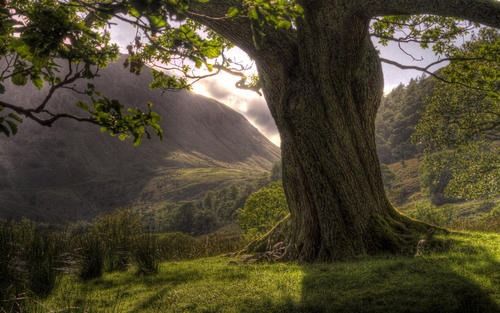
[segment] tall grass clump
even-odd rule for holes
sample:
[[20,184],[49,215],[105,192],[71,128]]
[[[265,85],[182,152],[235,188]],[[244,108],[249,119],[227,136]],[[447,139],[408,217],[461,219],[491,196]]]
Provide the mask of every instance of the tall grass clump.
[[57,247],[55,244],[55,239],[48,233],[34,229],[30,241],[25,249],[27,270],[29,285],[28,289],[38,295],[46,296],[51,292],[55,285],[57,273],[56,259],[58,254]]
[[145,233],[137,236],[134,244],[135,247],[133,253],[134,260],[137,267],[137,273],[141,275],[149,275],[157,273],[159,268],[159,256],[158,241],[157,236],[150,233]]
[[14,237],[14,226],[10,223],[0,221],[0,311],[12,311],[15,304],[14,302],[18,295],[21,283],[21,278],[17,270],[16,262],[18,262]]
[[104,246],[102,240],[95,231],[92,230],[87,233],[81,235],[78,241],[79,248],[78,249],[78,275],[81,279],[86,280],[97,278],[102,276],[104,268],[104,264],[105,254]]
[[94,225],[95,229],[102,241],[105,251],[105,257],[104,262],[106,271],[112,272],[115,271],[123,271],[127,269],[131,261],[131,257],[134,247],[134,240],[142,231],[142,223],[140,214],[127,209],[117,211],[97,218]]
[[26,311],[25,307],[33,296],[47,296],[54,288],[58,272],[57,267],[57,258],[60,252],[61,247],[56,239],[56,233],[51,230],[44,229],[29,221],[24,220],[20,222],[0,222],[0,312],[4,311],[9,312],[19,312]]

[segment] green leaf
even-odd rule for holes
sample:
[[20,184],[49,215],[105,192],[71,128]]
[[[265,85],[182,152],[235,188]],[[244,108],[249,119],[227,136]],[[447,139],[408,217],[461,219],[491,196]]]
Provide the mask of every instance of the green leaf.
[[151,27],[158,29],[166,26],[167,24],[163,17],[161,16],[154,15],[150,15],[147,17],[151,25]]
[[5,88],[3,84],[0,84],[0,94],[4,94],[5,92]]
[[16,135],[18,131],[18,127],[17,124],[9,120],[8,120],[5,122],[9,125],[12,135]]
[[8,128],[2,124],[0,124],[0,133],[4,133],[7,137],[10,137],[10,132]]
[[11,78],[12,83],[17,86],[24,86],[27,84],[28,78],[25,74],[21,73],[17,72],[19,73],[15,73]]
[[42,78],[38,77],[32,77],[32,81],[33,85],[37,87],[37,89],[42,89],[44,84],[44,82]]
[[17,115],[18,114],[13,113],[9,113],[7,116],[12,119],[18,122],[19,123],[23,122],[22,121],[22,118]]
[[136,17],[136,18],[141,16],[141,13],[135,8],[133,7],[129,9],[129,13],[131,16]]
[[237,17],[235,16],[239,15],[240,11],[238,8],[234,7],[230,7],[228,10],[227,14],[225,14],[229,17]]
[[259,19],[257,9],[253,6],[249,8],[248,15],[251,19],[257,20]]

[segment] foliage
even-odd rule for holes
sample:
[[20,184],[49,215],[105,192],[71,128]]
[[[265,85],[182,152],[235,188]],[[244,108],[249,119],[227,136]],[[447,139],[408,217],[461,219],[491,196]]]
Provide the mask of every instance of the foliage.
[[252,194],[247,200],[244,207],[239,212],[238,218],[239,224],[248,239],[255,239],[260,237],[263,235],[273,227],[288,214],[288,208],[285,196],[281,182],[274,182]]
[[[498,82],[499,63],[491,63],[480,60],[466,66],[461,63],[453,62],[442,71],[452,79],[459,73],[474,82],[476,89],[472,89],[459,85],[454,85],[439,83],[428,100],[425,112],[417,127],[413,140],[425,148],[425,156],[422,169],[423,173],[423,183],[431,193],[445,193],[449,196],[461,199],[473,199],[493,197],[498,196],[500,181],[500,171],[498,167],[500,160],[498,156],[500,151],[494,141],[500,139],[500,125],[499,121],[500,109]],[[480,33],[480,37],[468,43],[458,50],[461,55],[468,56],[475,56],[492,52],[496,55],[500,54],[500,36],[498,32],[486,29]]]
[[498,167],[500,161],[498,148],[488,143],[480,142],[472,142],[468,144],[461,146],[455,150],[445,150],[428,154],[423,158],[421,169],[422,184],[429,194],[434,203],[438,204],[455,199],[464,199],[462,200],[496,197],[499,193],[500,177],[500,173]]
[[159,252],[162,260],[169,260],[190,259],[198,256],[198,242],[196,238],[187,234],[178,232],[174,232],[172,233],[164,233],[158,235],[158,240]]
[[469,201],[460,203],[448,204],[438,206],[434,205],[427,200],[416,201],[402,209],[404,213],[412,217],[434,225],[450,229],[463,231],[464,230],[469,230],[489,232],[500,232],[500,203],[498,199],[493,201],[477,200]]
[[489,98],[498,105],[500,98],[500,93],[498,81],[498,73],[500,69],[500,32],[496,29],[486,28],[482,27],[478,33],[472,34],[471,39],[460,46],[454,46],[450,53],[452,62],[443,69],[443,76],[460,86],[483,92]]
[[447,17],[431,15],[418,15],[414,16],[405,15],[401,16],[387,16],[375,19],[375,21],[372,25],[372,31],[374,36],[378,39],[380,44],[387,45],[392,41],[396,41],[402,43],[414,42],[424,49],[432,48],[433,52],[439,55],[450,55],[455,49],[455,41],[461,37],[471,33],[478,24],[468,22],[452,17]]
[[[118,54],[118,47],[110,42],[110,36],[103,20],[91,24],[87,9],[73,1],[64,1],[46,0],[40,1],[17,0],[3,2],[0,11],[0,94],[8,94],[9,89],[22,87],[30,83],[47,94],[44,100],[32,107],[0,101],[0,111],[7,109],[7,113],[0,117],[0,132],[8,136],[17,132],[17,125],[22,122],[21,116],[35,121],[46,126],[50,126],[59,119],[66,118],[98,125],[104,130],[123,139],[132,137],[137,145],[144,136],[150,137],[150,131],[160,136],[162,132],[159,126],[159,116],[151,110],[151,105],[146,112],[136,108],[126,109],[115,100],[108,98],[95,89],[94,84],[88,83],[84,89],[75,89],[75,82],[89,80],[98,76],[99,70],[115,60]],[[65,87],[88,97],[88,101],[81,101],[75,104],[86,116],[58,113],[50,110],[50,100],[54,93]],[[49,88],[43,89],[46,84]]]
[[439,210],[432,206],[432,204],[427,202],[418,202],[415,204],[415,208],[411,215],[413,217],[421,221],[435,225],[441,226],[448,225],[452,219],[452,209],[448,208],[445,210]]
[[376,119],[376,135],[377,151],[381,162],[387,164],[410,159],[416,156],[421,152],[421,148],[413,143],[411,139],[417,124],[421,118],[421,114],[425,109],[426,99],[435,87],[436,83],[434,80],[426,78],[423,76],[417,79],[412,79],[407,86],[401,85],[396,88],[388,95],[384,97]]
[[241,182],[237,184],[232,184],[218,190],[213,190],[206,193],[202,200],[183,203],[172,207],[166,206],[164,210],[168,211],[160,231],[173,232],[182,232],[194,235],[201,235],[210,233],[221,227],[228,225],[235,222],[238,209],[242,208],[248,196],[261,187],[269,181],[267,177],[265,178],[247,182]]

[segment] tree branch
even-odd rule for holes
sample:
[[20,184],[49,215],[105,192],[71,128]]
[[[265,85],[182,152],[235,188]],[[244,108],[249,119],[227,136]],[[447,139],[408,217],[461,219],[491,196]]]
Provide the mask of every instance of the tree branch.
[[50,118],[45,119],[38,116],[36,110],[32,109],[28,109],[15,105],[0,100],[0,106],[11,110],[43,126],[50,127],[58,120],[63,118],[75,120],[81,122],[86,122],[94,124],[99,125],[95,120],[89,118],[85,118],[72,115],[64,113],[58,114],[60,113],[53,113],[44,109],[41,113],[49,114]]
[[224,18],[231,7],[243,8],[242,0],[211,0],[206,3],[199,1],[193,1],[191,2],[187,16],[191,19],[210,28],[243,50],[253,59],[257,59],[264,54],[275,54],[286,53],[291,47],[296,45],[296,39],[293,35],[293,31],[277,30],[272,27],[268,27],[264,30],[266,42],[272,43],[259,48],[255,47],[255,35],[252,29],[252,23],[248,17]]
[[450,84],[456,84],[464,87],[481,91],[485,91],[488,92],[492,90],[486,90],[476,87],[465,84],[461,82],[447,80],[447,79],[429,70],[434,66],[447,61],[464,61],[483,60],[480,58],[476,59],[472,58],[447,58],[434,62],[430,64],[425,67],[406,65],[399,63],[395,61],[383,58],[379,58],[381,62],[397,67],[404,70],[415,70],[420,71],[429,75],[442,82]]
[[416,15],[427,14],[465,19],[495,28],[500,28],[500,1],[494,0],[401,0],[374,0],[365,2],[363,9],[373,17],[379,16],[396,15]]

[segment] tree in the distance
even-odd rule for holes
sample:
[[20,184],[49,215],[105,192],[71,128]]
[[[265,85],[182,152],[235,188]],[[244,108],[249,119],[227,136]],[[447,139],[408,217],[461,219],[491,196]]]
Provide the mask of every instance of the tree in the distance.
[[[470,68],[464,68],[464,64],[456,64],[452,62],[449,66],[443,69],[443,74],[449,77],[465,74],[472,84],[473,89],[460,85],[446,84],[439,82],[433,92],[429,95],[425,111],[413,137],[414,141],[424,147],[422,174],[423,185],[427,188],[434,203],[438,204],[454,199],[466,200],[497,197],[500,190],[500,149],[496,143],[500,138],[500,87],[497,76],[500,71],[500,34],[494,30],[483,29],[478,36],[458,50],[463,55],[474,57],[488,49],[496,58],[496,64],[486,64],[474,61],[472,72]],[[479,76],[480,79],[474,78],[469,76]]]
[[[258,70],[258,78],[247,79],[243,76],[238,86],[263,93],[280,133],[283,165],[283,183],[290,212],[290,232],[287,241],[287,257],[307,261],[320,260],[331,261],[365,254],[410,252],[420,237],[430,226],[404,217],[394,209],[385,196],[379,163],[376,151],[374,122],[383,92],[382,61],[403,68],[418,69],[435,76],[431,67],[454,58],[453,43],[458,37],[474,29],[474,25],[456,19],[464,19],[492,27],[500,28],[500,2],[493,0],[338,0],[297,1],[289,0],[265,1],[261,0],[97,1],[75,0],[65,1],[45,0],[43,5],[61,15],[56,15],[57,36],[42,36],[44,45],[32,33],[53,35],[44,22],[35,20],[36,14],[26,8],[42,2],[25,0],[1,0],[3,7],[0,32],[3,56],[17,56],[28,65],[19,67],[15,57],[13,71],[25,73],[35,61],[46,75],[39,75],[53,87],[60,84],[44,66],[56,57],[70,59],[65,50],[81,52],[77,45],[90,31],[100,35],[112,16],[124,20],[136,26],[140,35],[129,47],[130,56],[127,65],[137,74],[144,63],[155,67],[153,86],[166,89],[189,87],[191,83],[207,75],[193,72],[192,68],[205,68],[213,75],[222,70],[241,76],[240,67],[223,53],[232,45],[238,46],[254,60]],[[153,117],[136,112],[126,120],[118,112],[120,107],[94,97],[90,106],[79,105],[91,115],[87,119],[108,128],[115,134],[123,132],[140,138],[148,125],[156,125]],[[407,66],[380,57],[372,42],[373,36],[383,44],[394,41],[399,43],[416,42],[423,47],[430,47],[443,58],[425,67]],[[47,107],[43,105],[30,109],[1,100],[0,105],[25,117],[47,124],[40,116]],[[15,73],[21,77],[14,82],[22,84],[33,77]],[[19,15],[27,17],[27,26],[18,25]],[[84,45],[93,53],[103,45]],[[103,60],[86,62],[104,66],[110,57]],[[65,10],[76,10],[75,14],[66,15]],[[464,63],[469,58],[459,57]]]

